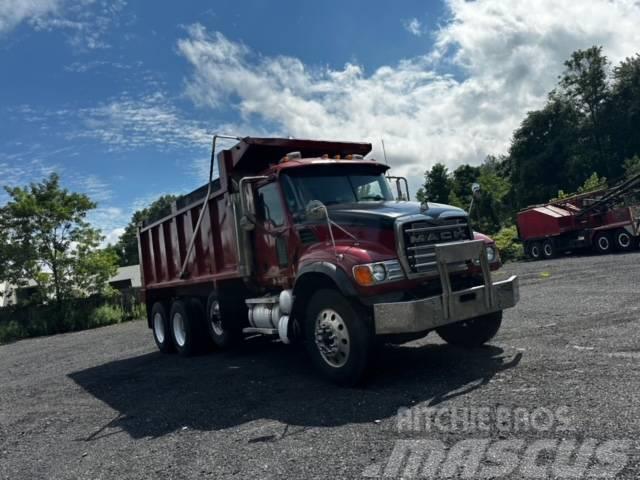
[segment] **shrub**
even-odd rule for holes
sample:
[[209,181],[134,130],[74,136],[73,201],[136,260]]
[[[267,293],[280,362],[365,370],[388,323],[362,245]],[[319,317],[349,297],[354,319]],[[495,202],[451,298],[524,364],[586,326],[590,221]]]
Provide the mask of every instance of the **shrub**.
[[524,256],[523,246],[518,240],[517,230],[515,226],[510,226],[508,227],[504,227],[493,237],[495,241],[501,257],[502,261],[512,261],[521,260]]
[[0,324],[0,344],[10,342],[28,336],[28,332],[17,322],[12,320],[5,323]]
[[124,312],[120,307],[107,304],[105,304],[94,309],[89,315],[86,321],[87,321],[86,328],[93,328],[122,322],[124,318]]

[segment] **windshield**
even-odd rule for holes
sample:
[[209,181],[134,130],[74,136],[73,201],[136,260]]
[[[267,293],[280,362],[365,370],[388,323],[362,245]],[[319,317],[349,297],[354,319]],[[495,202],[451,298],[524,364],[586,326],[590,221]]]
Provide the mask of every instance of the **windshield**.
[[293,212],[302,211],[311,200],[318,200],[327,206],[337,204],[393,200],[390,188],[384,174],[367,167],[334,167],[313,167],[293,170],[282,175],[282,184],[289,208]]

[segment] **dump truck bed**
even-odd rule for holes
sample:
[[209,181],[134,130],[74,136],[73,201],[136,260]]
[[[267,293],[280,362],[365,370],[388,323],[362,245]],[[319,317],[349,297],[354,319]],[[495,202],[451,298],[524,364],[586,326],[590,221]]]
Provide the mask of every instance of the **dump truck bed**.
[[180,274],[185,257],[206,193],[206,185],[203,194],[199,195],[202,188],[193,192],[190,204],[183,206],[184,200],[177,202],[175,211],[169,216],[142,228],[139,233],[139,249],[144,288],[149,289],[234,278],[241,277],[238,249],[238,237],[236,211],[232,196],[226,190],[212,194],[208,201],[208,208],[204,216],[189,259],[186,278],[180,278]]

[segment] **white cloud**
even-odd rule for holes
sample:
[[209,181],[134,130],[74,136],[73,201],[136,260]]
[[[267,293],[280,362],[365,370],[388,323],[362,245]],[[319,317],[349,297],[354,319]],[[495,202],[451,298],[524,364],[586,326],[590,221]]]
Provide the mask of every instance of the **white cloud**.
[[116,244],[121,236],[125,232],[125,228],[119,227],[103,233],[105,237],[101,243],[99,248],[103,248],[110,244],[112,245]]
[[[46,31],[59,30],[65,32],[69,44],[76,50],[85,51],[106,48],[110,46],[105,39],[107,32],[115,25],[119,24],[126,4],[124,0],[0,0],[0,35],[8,33],[20,24],[26,22],[37,31]],[[127,17],[128,21],[134,17]]]
[[414,17],[410,19],[403,22],[403,25],[406,31],[407,31],[413,35],[417,36],[421,36],[423,34],[422,25],[418,19]]
[[[190,27],[187,36],[178,42],[179,53],[191,64],[193,71],[187,82],[186,93],[196,105],[213,109],[232,104],[246,124],[272,126],[282,134],[299,137],[368,140],[377,144],[384,138],[391,163],[410,177],[414,188],[420,182],[423,170],[440,160],[452,168],[463,162],[478,163],[488,154],[505,153],[512,133],[528,110],[540,107],[563,69],[563,62],[573,50],[599,44],[614,62],[640,49],[640,4],[631,0],[586,0],[581,2],[476,0],[449,0],[450,18],[435,35],[436,45],[422,56],[403,60],[394,65],[383,66],[372,72],[365,72],[361,66],[348,63],[341,70],[306,65],[297,58],[279,56],[265,57],[217,32],[209,33],[199,23]],[[457,71],[455,77],[443,71]],[[382,157],[378,148],[375,156]]]
[[186,119],[166,96],[160,91],[140,97],[133,97],[126,94],[96,107],[80,109],[76,113],[83,122],[85,128],[70,134],[71,138],[92,138],[97,139],[114,149],[129,150],[152,145],[160,150],[178,146],[204,146],[209,144],[211,136],[198,122]]
[[51,14],[55,13],[60,7],[60,0],[0,0],[0,34],[10,31],[23,21],[28,20],[35,20],[42,19]]

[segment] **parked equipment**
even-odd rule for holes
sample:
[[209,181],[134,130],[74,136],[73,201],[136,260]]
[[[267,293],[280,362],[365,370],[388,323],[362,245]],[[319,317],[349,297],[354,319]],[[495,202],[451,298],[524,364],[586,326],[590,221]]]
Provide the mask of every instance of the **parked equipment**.
[[[303,341],[318,369],[335,382],[352,384],[362,379],[373,354],[375,341],[402,342],[424,336],[434,329],[448,342],[472,348],[490,340],[499,329],[503,310],[518,302],[517,277],[493,283],[489,272],[501,266],[493,240],[471,230],[465,211],[451,206],[403,201],[410,196],[405,179],[394,177],[399,199],[394,199],[387,175],[388,165],[363,158],[371,151],[371,144],[271,138],[242,138],[236,145],[215,155],[215,136],[208,184],[176,201],[170,216],[140,227],[138,234],[142,277],[149,324],[160,351],[189,355],[211,342],[221,349],[248,335],[268,335],[287,343]],[[220,178],[212,179],[216,160]]]
[[584,248],[590,248],[601,254],[610,253],[614,251],[627,251],[637,248],[640,241],[640,206],[634,203],[634,198],[640,190],[640,175],[637,175],[611,188],[593,191],[550,202],[546,204],[529,207],[519,212],[517,216],[517,225],[520,239],[523,243],[526,256],[535,260],[555,257],[558,253]]

